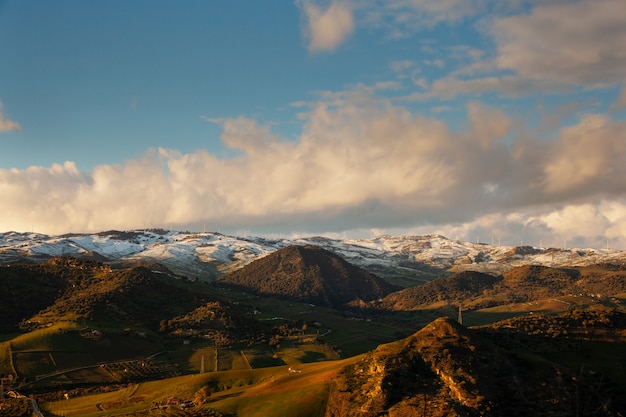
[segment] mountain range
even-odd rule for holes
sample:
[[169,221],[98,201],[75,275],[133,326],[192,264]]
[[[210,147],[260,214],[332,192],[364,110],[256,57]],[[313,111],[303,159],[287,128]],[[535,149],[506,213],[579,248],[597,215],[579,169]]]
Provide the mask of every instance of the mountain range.
[[154,229],[150,230],[110,231],[90,234],[69,234],[54,236],[32,233],[0,232],[0,263],[22,262],[26,260],[37,262],[56,256],[67,255],[111,263],[118,262],[158,262],[180,275],[211,281],[227,272],[236,270],[256,259],[282,248],[295,245],[314,245],[335,253],[350,263],[377,275],[394,284],[406,287],[422,284],[445,272],[478,271],[497,275],[514,267],[532,264],[556,267],[591,265],[601,263],[622,263],[626,261],[626,252],[611,249],[551,248],[524,246],[505,246],[454,240],[438,235],[412,236],[384,236],[366,239],[335,239],[324,237],[306,237],[272,239],[257,237],[235,237],[212,232],[194,233]]

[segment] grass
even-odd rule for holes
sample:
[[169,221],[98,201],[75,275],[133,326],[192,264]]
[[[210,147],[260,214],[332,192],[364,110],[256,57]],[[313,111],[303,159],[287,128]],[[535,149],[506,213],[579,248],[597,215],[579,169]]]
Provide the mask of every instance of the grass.
[[239,416],[257,417],[276,416],[286,416],[315,417],[324,415],[328,396],[328,381],[315,384],[311,384],[304,386],[294,383],[295,388],[285,392],[274,392],[251,388],[258,392],[251,396],[247,391],[244,395],[233,398],[211,405],[221,411],[229,413],[235,413]]
[[[322,343],[336,347],[336,351],[344,358],[366,352],[375,348],[378,344],[396,340],[401,335],[406,336],[415,332],[425,325],[428,321],[418,323],[413,320],[404,321],[397,324],[388,324],[378,323],[375,317],[368,321],[347,316],[328,308],[302,303],[272,298],[257,297],[232,289],[221,289],[221,296],[243,304],[249,305],[261,312],[258,318],[272,324],[279,325],[286,320],[311,323],[318,322],[322,326],[315,330],[311,325],[306,333],[311,334],[318,330],[321,334],[331,329],[329,334],[318,340]],[[410,317],[416,317],[413,313]]]
[[626,386],[626,351],[621,344],[604,341],[581,341],[579,350],[547,352],[542,355],[555,362],[566,366],[572,369],[577,369],[583,372],[592,372],[603,376],[607,376],[614,382],[622,386]]
[[[9,342],[0,343],[0,372],[16,374],[20,377],[32,378],[64,371],[69,371],[60,375],[48,378],[39,383],[45,385],[87,383],[112,383],[110,376],[94,366],[101,362],[145,357],[160,350],[162,346],[150,339],[119,333],[108,334],[98,340],[85,338],[80,335],[81,324],[74,322],[58,322],[51,326],[16,336]],[[70,372],[69,370],[82,367],[92,367]]]
[[41,402],[40,407],[50,415],[95,417],[135,412],[142,410],[148,411],[154,404],[173,396],[184,399],[193,399],[196,392],[206,386],[213,392],[204,407],[215,409],[225,414],[235,414],[241,417],[267,417],[298,416],[315,417],[323,415],[328,394],[328,381],[342,367],[359,359],[358,357],[347,360],[304,364],[297,367],[302,373],[290,373],[287,366],[259,369],[237,370],[191,375],[131,385],[116,391],[73,398],[68,400]]
[[258,371],[264,371],[266,376],[263,380],[256,384],[245,387],[234,387],[227,391],[214,394],[210,399],[209,406],[225,414],[235,414],[242,417],[304,416],[309,417],[323,416],[328,395],[329,381],[342,367],[361,358],[357,357],[347,360],[305,364],[298,365],[299,373],[292,373],[285,367],[268,368]]
[[477,326],[486,325],[515,317],[532,314],[545,314],[552,315],[562,313],[573,308],[581,309],[600,304],[598,301],[588,297],[568,296],[562,296],[560,297],[531,302],[505,305],[488,308],[472,311],[463,312],[463,324],[467,326]]
[[14,351],[53,351],[57,350],[64,351],[84,351],[84,347],[80,341],[80,339],[76,333],[70,331],[80,330],[81,326],[77,323],[73,322],[60,322],[51,326],[20,335],[11,340],[12,346]]
[[204,368],[205,372],[213,372],[217,371],[216,366],[216,357],[217,351],[215,347],[211,346],[201,347],[195,348],[189,357],[187,367],[184,369],[192,373],[200,373],[201,369],[201,365],[204,357]]
[[2,342],[0,345],[0,374],[16,374],[13,364],[12,357],[12,350],[10,342]]
[[233,349],[221,349],[217,351],[217,362],[218,370],[237,370],[250,369],[248,362],[243,356],[239,350]]
[[21,376],[33,377],[41,375],[48,374],[55,372],[57,369],[52,361],[48,352],[15,352],[13,358],[17,374]]
[[292,365],[297,364],[317,362],[322,361],[339,359],[339,356],[336,351],[327,345],[313,344],[306,344],[302,345],[298,344],[292,344],[292,346],[281,347],[275,351],[276,359],[285,364]]

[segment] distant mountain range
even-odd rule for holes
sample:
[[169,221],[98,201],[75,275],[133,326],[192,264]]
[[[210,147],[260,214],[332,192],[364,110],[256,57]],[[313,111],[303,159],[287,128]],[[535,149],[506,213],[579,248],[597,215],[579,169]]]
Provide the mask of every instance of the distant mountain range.
[[234,271],[255,260],[279,249],[294,245],[315,245],[338,255],[350,263],[377,275],[392,283],[407,287],[426,282],[447,272],[458,272],[467,270],[499,274],[514,267],[531,264],[556,267],[583,266],[601,263],[626,263],[626,252],[607,249],[576,249],[500,246],[454,240],[438,235],[414,236],[384,236],[367,239],[334,239],[322,237],[271,239],[256,237],[237,237],[214,233],[190,233],[160,230],[136,230],[132,231],[109,231],[91,234],[69,234],[58,236],[12,232],[0,233],[0,264],[26,261],[39,262],[52,257],[66,255],[107,262],[159,262],[178,274],[212,281],[227,272]]

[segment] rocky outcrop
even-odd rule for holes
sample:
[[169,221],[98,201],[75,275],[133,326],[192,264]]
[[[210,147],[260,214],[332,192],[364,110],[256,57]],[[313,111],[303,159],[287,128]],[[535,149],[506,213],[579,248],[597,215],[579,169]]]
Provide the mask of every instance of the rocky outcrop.
[[[428,416],[432,417],[457,416],[534,416],[538,415],[567,416],[593,409],[597,411],[604,405],[597,393],[597,382],[583,380],[586,376],[576,374],[553,364],[508,352],[479,336],[477,332],[466,328],[447,318],[440,318],[404,340],[380,346],[356,364],[346,367],[334,381],[327,408],[327,417],[351,416]],[[595,387],[585,394],[589,399],[594,395],[599,399],[593,404],[573,403],[572,399],[590,387]],[[614,416],[618,404],[601,411],[599,415]]]

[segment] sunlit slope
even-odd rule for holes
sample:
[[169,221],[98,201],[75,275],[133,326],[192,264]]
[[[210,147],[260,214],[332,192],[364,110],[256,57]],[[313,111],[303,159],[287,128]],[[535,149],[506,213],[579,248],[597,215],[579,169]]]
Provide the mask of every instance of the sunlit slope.
[[250,370],[226,371],[184,376],[176,378],[130,385],[124,388],[110,392],[73,398],[61,401],[51,401],[40,404],[43,409],[56,415],[79,416],[136,415],[144,415],[151,410],[158,413],[157,404],[165,404],[169,398],[175,397],[184,400],[195,400],[198,405],[193,415],[202,415],[200,410],[214,410],[223,415],[277,417],[296,415],[316,417],[324,415],[329,390],[333,379],[343,367],[358,360],[358,356],[347,360],[304,364],[294,367],[283,366]]

